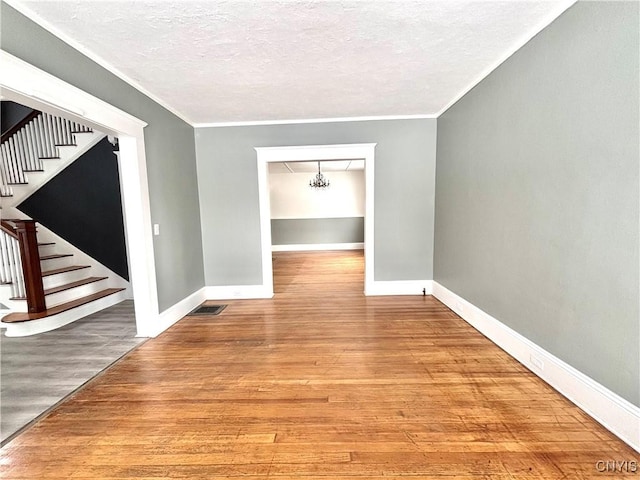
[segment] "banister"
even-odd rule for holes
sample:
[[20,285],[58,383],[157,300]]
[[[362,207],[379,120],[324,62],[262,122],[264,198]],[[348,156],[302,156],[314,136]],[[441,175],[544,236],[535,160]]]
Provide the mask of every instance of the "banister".
[[12,220],[3,220],[1,221],[0,222],[0,230],[3,231],[12,237],[17,239],[18,237],[15,225]]
[[32,112],[28,114],[25,118],[10,128],[0,136],[0,144],[4,143],[18,131],[22,128],[32,120],[38,116],[41,112],[37,110],[33,110]]

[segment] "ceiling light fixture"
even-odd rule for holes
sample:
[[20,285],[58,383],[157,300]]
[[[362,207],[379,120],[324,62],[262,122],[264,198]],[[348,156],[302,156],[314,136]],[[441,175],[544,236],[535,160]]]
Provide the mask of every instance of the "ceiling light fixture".
[[329,187],[330,184],[328,179],[325,178],[322,174],[320,170],[320,161],[318,161],[318,172],[314,178],[309,182],[309,186],[316,189],[321,189]]

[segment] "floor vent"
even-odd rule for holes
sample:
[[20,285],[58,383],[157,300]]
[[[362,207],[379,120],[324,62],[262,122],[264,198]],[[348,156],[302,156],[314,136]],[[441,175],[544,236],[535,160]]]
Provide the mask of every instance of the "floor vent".
[[204,306],[200,306],[194,310],[189,313],[188,316],[207,315],[218,315],[221,311],[225,309],[227,305],[208,305]]

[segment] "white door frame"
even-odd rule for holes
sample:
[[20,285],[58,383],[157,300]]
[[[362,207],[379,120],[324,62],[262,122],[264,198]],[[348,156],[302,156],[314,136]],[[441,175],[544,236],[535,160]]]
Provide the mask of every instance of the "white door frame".
[[131,281],[135,303],[137,337],[155,336],[160,330],[160,323],[152,233],[144,138],[144,128],[147,124],[133,116],[34,66],[0,49],[0,95],[2,99],[15,101],[30,107],[79,122],[109,135],[117,136],[119,140],[119,162],[126,237]]
[[300,146],[256,147],[257,157],[259,200],[261,239],[263,283],[262,287],[269,297],[273,296],[272,246],[268,173],[268,163],[280,162],[313,161],[364,159],[365,167],[365,230],[364,234],[365,254],[365,295],[372,290],[374,279],[374,175],[375,143],[357,144],[316,145]]

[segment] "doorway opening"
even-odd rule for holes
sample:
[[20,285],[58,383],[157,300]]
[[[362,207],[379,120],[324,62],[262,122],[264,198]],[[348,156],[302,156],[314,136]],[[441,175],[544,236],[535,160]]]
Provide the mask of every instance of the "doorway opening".
[[307,146],[256,147],[257,157],[260,221],[263,282],[262,286],[267,296],[273,296],[273,281],[272,248],[268,165],[272,163],[287,162],[287,163],[300,162],[346,160],[360,159],[364,161],[365,183],[364,253],[365,259],[365,269],[364,294],[372,288],[374,277],[374,168],[375,143],[351,144]]
[[137,337],[153,336],[159,332],[159,315],[147,177],[144,134],[146,123],[66,82],[43,71],[4,51],[0,51],[2,99],[12,101],[40,111],[64,117],[118,138],[119,142],[119,164],[126,243],[135,310]]

